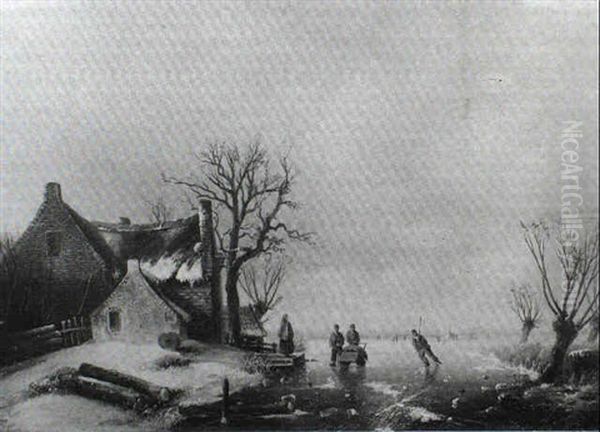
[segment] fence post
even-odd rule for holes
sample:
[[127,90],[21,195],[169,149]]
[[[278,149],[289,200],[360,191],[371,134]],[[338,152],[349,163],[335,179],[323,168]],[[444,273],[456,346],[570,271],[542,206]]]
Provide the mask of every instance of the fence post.
[[220,423],[224,425],[228,424],[228,416],[229,394],[229,382],[227,378],[223,378],[223,395],[222,406],[221,419]]
[[76,341],[77,345],[81,345],[82,341],[82,332],[83,330],[80,321],[79,317],[76,316],[74,319],[76,328],[78,329],[75,336],[76,336]]
[[61,327],[61,334],[63,341],[63,346],[66,347],[68,346],[68,341],[67,334],[65,331],[67,327],[66,325],[66,321],[64,320],[63,319],[60,323]]
[[71,335],[72,345],[74,346],[78,345],[77,340],[77,327],[74,316],[73,318],[70,318],[71,328]]

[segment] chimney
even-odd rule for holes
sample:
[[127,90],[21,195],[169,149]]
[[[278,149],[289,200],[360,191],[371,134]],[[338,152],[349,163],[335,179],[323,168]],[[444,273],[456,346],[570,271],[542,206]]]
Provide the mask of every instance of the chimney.
[[52,200],[60,202],[62,202],[61,187],[59,183],[58,183],[51,182],[46,184],[45,192],[44,197],[46,201],[50,201]]
[[214,237],[212,211],[212,201],[205,199],[200,200],[199,221],[199,225],[202,247],[202,266],[204,271],[205,269],[207,274],[212,274],[214,262],[214,247],[215,241]]

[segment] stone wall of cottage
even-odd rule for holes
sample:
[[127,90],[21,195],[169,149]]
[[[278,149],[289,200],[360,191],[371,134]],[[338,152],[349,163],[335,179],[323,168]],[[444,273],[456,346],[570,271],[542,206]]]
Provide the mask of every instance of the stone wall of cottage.
[[[106,301],[91,314],[92,330],[94,340],[121,340],[156,343],[160,334],[166,332],[176,332],[183,338],[187,338],[184,324],[181,319],[151,288],[136,267],[138,262],[129,262],[126,275]],[[118,313],[120,325],[118,330],[112,329],[109,322],[109,316],[111,312]]]
[[[59,185],[50,183],[47,187],[44,200],[34,219],[17,243],[17,254],[22,267],[27,267],[27,273],[31,279],[37,281],[35,286],[47,292],[36,294],[40,297],[50,291],[53,311],[52,320],[60,320],[77,313],[85,295],[87,305],[98,305],[111,291],[113,269],[109,268],[92,246],[63,204]],[[48,235],[54,235],[59,237],[58,251],[54,257],[49,254]],[[92,281],[92,286],[86,291],[88,280]]]

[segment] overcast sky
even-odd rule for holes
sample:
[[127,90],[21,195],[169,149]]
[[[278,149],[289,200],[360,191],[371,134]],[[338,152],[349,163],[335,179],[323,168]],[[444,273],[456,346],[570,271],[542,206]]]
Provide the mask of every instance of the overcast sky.
[[352,321],[365,331],[410,328],[424,315],[428,331],[485,327],[517,329],[507,303],[507,291],[513,281],[536,280],[518,228],[519,219],[556,218],[560,211],[561,132],[567,120],[583,121],[579,151],[585,215],[598,214],[598,7],[596,2],[269,2],[48,2],[32,3],[1,1],[1,229],[18,233],[27,226],[41,200],[45,182],[61,182],[64,199],[88,219],[113,220],[125,215],[138,222],[147,218],[144,200],[163,194],[172,205],[180,205],[178,192],[161,184],[160,173],[186,174],[194,168],[188,155],[212,139],[244,143],[258,136],[274,154],[289,149],[300,173],[296,196],[304,205],[293,218],[301,227],[320,233],[317,247],[293,250],[294,265],[285,284],[280,312],[288,311],[298,330],[326,332],[333,320],[345,326]]

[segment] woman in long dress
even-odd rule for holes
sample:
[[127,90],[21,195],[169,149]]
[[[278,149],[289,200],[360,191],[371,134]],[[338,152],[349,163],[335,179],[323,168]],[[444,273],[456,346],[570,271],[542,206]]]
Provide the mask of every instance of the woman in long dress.
[[285,355],[290,355],[294,350],[294,334],[292,326],[288,318],[288,314],[283,314],[278,334],[279,340],[279,352]]

